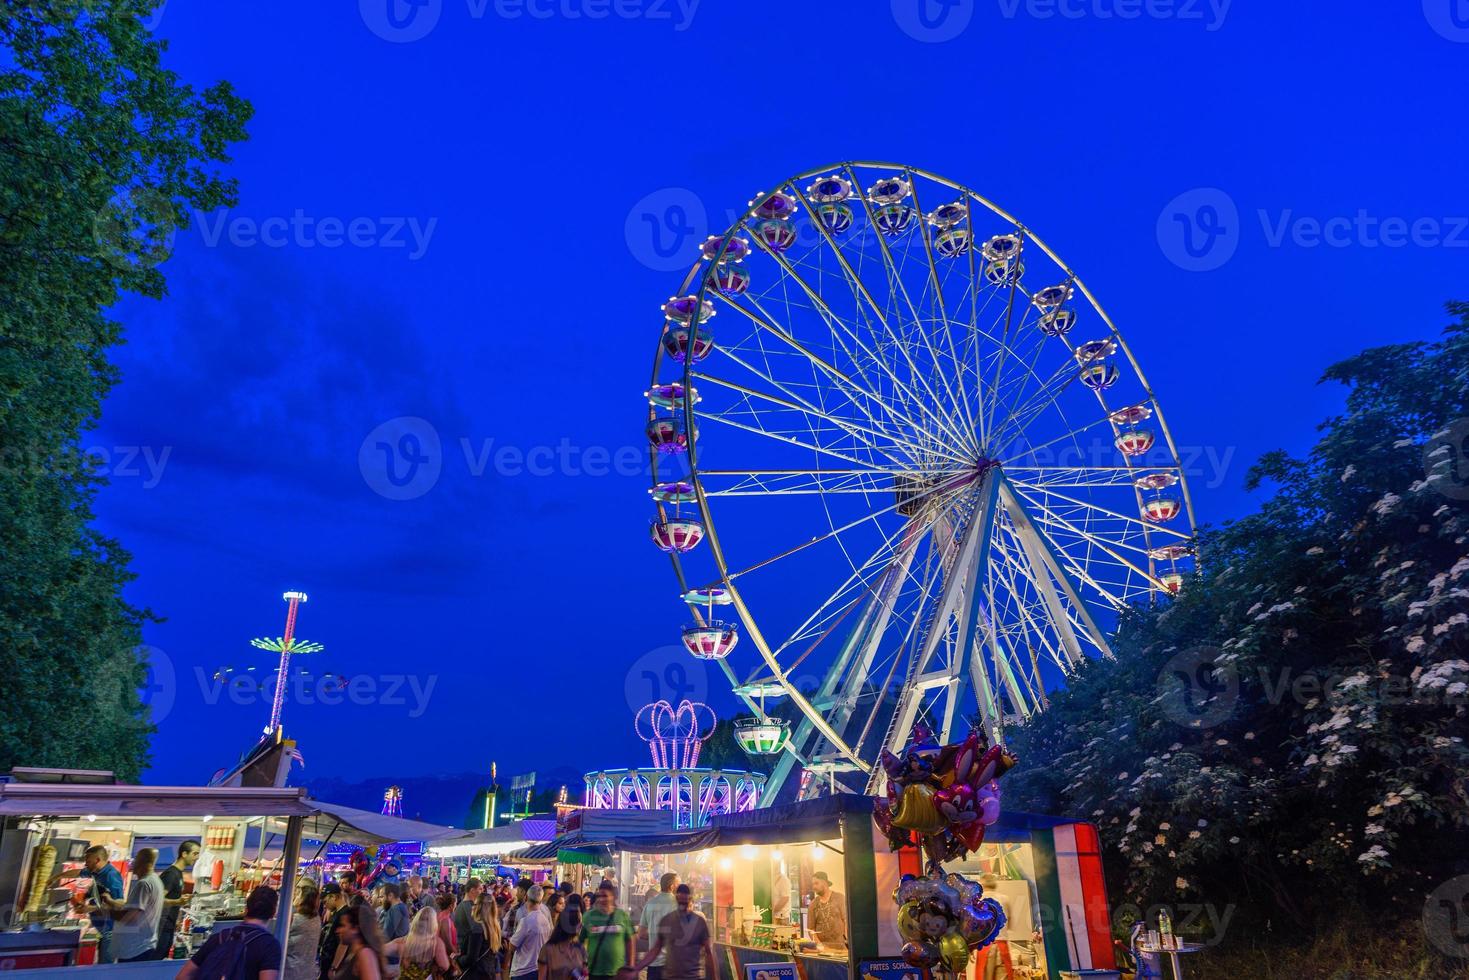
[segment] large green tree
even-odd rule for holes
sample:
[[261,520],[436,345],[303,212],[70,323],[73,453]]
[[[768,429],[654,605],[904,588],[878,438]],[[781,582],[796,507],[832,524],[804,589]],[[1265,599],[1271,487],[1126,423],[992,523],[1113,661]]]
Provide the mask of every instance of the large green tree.
[[1323,423],[1319,440],[1305,459],[1271,452],[1252,469],[1247,484],[1271,491],[1257,513],[1201,536],[1202,571],[1186,583],[1178,600],[1125,615],[1114,645],[1116,660],[1088,663],[1052,699],[1050,710],[1013,736],[1023,765],[1007,779],[1007,806],[1088,817],[1101,827],[1115,903],[1195,903],[1236,917],[1235,936],[1255,934],[1269,923],[1315,929],[1353,910],[1416,918],[1433,887],[1469,870],[1469,541],[1469,304],[1449,304],[1454,321],[1439,341],[1373,348],[1328,369],[1323,380],[1346,385],[1345,412]]
[[0,74],[0,661],[9,705],[0,715],[0,767],[23,764],[108,768],[135,778],[146,762],[150,724],[138,694],[148,668],[138,649],[145,613],[123,601],[129,555],[91,526],[93,500],[103,480],[78,450],[81,434],[96,424],[104,397],[118,378],[108,351],[122,340],[121,326],[107,312],[124,293],[161,299],[165,280],[159,266],[191,210],[232,205],[236,188],[215,169],[243,133],[251,109],[223,82],[198,93],[161,65],[166,46],[144,24],[157,0],[88,0],[81,2],[2,0]]

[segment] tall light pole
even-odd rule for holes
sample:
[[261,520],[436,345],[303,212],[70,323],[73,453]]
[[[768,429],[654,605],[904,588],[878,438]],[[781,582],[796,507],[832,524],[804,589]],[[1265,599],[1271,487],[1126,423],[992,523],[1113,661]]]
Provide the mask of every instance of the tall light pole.
[[283,598],[288,604],[284,635],[274,638],[257,638],[251,640],[251,645],[257,648],[279,653],[279,662],[270,720],[264,731],[268,734],[276,732],[280,727],[286,687],[288,680],[288,668],[291,655],[320,652],[324,648],[322,644],[296,640],[294,635],[298,606],[307,600],[307,594],[299,591],[288,591],[283,594]]
[[486,794],[486,806],[484,823],[485,829],[492,829],[495,825],[496,796],[498,791],[497,778],[497,764],[492,761],[491,766],[491,781]]

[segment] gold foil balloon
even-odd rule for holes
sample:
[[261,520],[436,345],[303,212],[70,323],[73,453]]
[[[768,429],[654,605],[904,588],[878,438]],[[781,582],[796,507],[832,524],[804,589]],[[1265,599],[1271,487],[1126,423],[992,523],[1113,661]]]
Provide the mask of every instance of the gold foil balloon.
[[934,789],[930,786],[918,783],[906,785],[903,790],[891,821],[894,826],[926,835],[935,833],[945,828],[947,821],[934,804]]
[[963,973],[968,963],[971,952],[969,943],[965,939],[957,930],[951,930],[940,939],[939,948],[942,959],[949,970],[957,974]]
[[900,907],[897,918],[898,929],[903,939],[909,942],[921,942],[924,938],[918,923],[917,918],[920,907],[918,901],[908,901]]

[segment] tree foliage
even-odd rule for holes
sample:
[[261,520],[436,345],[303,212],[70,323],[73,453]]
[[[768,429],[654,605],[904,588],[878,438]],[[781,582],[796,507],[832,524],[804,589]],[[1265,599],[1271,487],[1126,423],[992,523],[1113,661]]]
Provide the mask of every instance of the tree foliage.
[[1428,890],[1464,871],[1469,817],[1469,456],[1469,303],[1449,304],[1454,321],[1439,341],[1373,348],[1329,368],[1323,380],[1346,385],[1345,412],[1321,425],[1319,441],[1303,460],[1272,451],[1249,472],[1248,487],[1273,490],[1258,512],[1200,536],[1201,568],[1175,601],[1125,614],[1114,644],[1116,660],[1087,663],[1051,700],[1050,709],[1011,739],[1023,765],[1006,782],[1007,806],[1080,816],[1100,825],[1115,903],[1197,902],[1299,927],[1321,925],[1354,904],[1418,916]]
[[135,778],[145,762],[150,724],[138,695],[148,667],[137,651],[145,613],[122,600],[129,556],[117,543],[91,528],[92,502],[103,480],[79,450],[80,434],[96,425],[103,398],[118,379],[108,351],[122,340],[121,327],[107,311],[125,293],[161,299],[165,281],[158,267],[190,211],[234,204],[235,185],[214,170],[232,142],[242,139],[250,108],[223,82],[197,93],[161,64],[165,48],[142,24],[154,0],[93,0],[66,3],[2,1],[0,80],[0,581],[0,636],[10,707],[0,715],[0,766],[28,764],[109,768]]

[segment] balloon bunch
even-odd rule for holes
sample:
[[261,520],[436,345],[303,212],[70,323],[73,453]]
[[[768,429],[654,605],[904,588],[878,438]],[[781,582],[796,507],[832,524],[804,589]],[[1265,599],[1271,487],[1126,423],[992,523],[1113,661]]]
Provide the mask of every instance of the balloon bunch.
[[972,951],[988,946],[998,936],[1006,921],[1001,905],[994,898],[983,898],[983,888],[979,883],[955,873],[931,872],[927,878],[905,875],[894,893],[894,900],[900,905],[897,924],[905,943],[900,954],[907,964],[922,969],[942,965],[952,973],[963,974]]
[[999,777],[1015,765],[1018,759],[1001,745],[990,746],[987,736],[977,729],[961,742],[939,747],[926,727],[915,725],[912,742],[902,757],[885,750],[880,761],[887,775],[887,799],[877,803],[874,816],[894,849],[912,844],[912,832],[920,835],[932,869],[944,861],[978,850],[984,839],[986,828],[998,819],[1000,808]]

